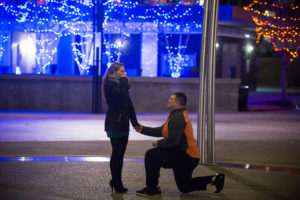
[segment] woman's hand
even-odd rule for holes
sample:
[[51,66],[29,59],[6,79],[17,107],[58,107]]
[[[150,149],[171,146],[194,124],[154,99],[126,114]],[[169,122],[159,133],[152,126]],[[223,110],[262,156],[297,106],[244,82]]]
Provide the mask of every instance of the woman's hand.
[[121,77],[125,77],[126,79],[127,75],[127,72],[123,72],[121,75]]
[[134,126],[134,128],[137,132],[141,133],[143,128],[143,127],[139,122],[138,125]]

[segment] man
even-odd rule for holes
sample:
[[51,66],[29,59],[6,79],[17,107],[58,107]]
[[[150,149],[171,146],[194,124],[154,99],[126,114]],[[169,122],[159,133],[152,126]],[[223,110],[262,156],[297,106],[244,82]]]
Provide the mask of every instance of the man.
[[160,167],[173,169],[176,183],[179,190],[184,193],[199,190],[206,190],[207,185],[210,184],[215,185],[216,189],[215,193],[219,193],[223,189],[225,177],[223,173],[218,174],[214,176],[209,176],[192,178],[192,174],[198,163],[200,158],[193,133],[192,125],[189,119],[187,112],[185,108],[187,100],[186,95],[180,92],[175,92],[168,100],[167,108],[171,111],[167,118],[167,120],[161,127],[153,128],[140,125],[136,130],[141,133],[149,136],[162,137],[164,138],[160,140],[154,140],[152,144],[155,147],[147,151],[145,157],[146,183],[146,188],[139,190],[136,193],[140,195],[151,195],[160,194],[161,190],[158,186],[158,181],[160,174]]

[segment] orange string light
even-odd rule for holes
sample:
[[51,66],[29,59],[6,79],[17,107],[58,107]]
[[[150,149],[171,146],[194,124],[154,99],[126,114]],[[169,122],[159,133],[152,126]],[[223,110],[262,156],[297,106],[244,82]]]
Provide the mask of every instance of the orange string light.
[[[244,10],[249,11],[253,13],[252,19],[256,25],[257,39],[256,43],[260,42],[262,37],[268,38],[271,40],[273,47],[276,52],[286,51],[291,58],[290,59],[291,61],[299,56],[298,52],[300,49],[300,40],[299,27],[300,18],[289,17],[285,16],[274,16],[273,14],[269,14],[269,12],[263,12],[254,8],[259,5],[260,9],[263,6],[267,6],[271,8],[282,9],[284,9],[284,7],[280,5],[273,4],[269,4],[266,1],[262,2],[255,0],[252,3],[244,7]],[[300,8],[299,6],[295,6],[289,9],[295,10]],[[286,47],[290,46],[293,50]],[[297,25],[293,25],[294,22]]]
[[[268,14],[264,13],[263,13],[260,11],[254,8],[253,7],[253,6],[258,4],[259,5],[268,5],[268,3],[266,2],[260,2],[255,0],[255,1],[247,6],[243,7],[243,9],[247,11],[251,11],[256,14],[261,14],[267,17],[284,21],[286,20],[285,18],[281,19],[278,15],[277,17],[275,16],[273,17]],[[283,9],[283,6],[278,5],[274,4],[270,4],[269,6],[281,9]],[[296,21],[300,21],[300,18],[296,18],[290,17],[291,20]],[[300,6],[295,6],[290,9],[294,10],[300,8],[298,7]]]

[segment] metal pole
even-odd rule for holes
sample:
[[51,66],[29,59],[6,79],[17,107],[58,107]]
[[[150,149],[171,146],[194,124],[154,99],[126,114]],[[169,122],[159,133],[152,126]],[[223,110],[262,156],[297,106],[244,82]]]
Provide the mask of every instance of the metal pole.
[[204,152],[205,146],[204,140],[205,142],[205,133],[204,135],[205,130],[206,120],[205,116],[206,110],[205,111],[206,105],[206,85],[207,69],[206,71],[207,63],[207,59],[206,61],[207,55],[208,33],[208,19],[210,0],[205,0],[203,19],[202,39],[201,60],[199,72],[198,91],[198,110],[197,131],[197,144],[199,149],[200,159],[200,164],[204,164],[205,163],[205,159]]
[[101,83],[102,85],[101,72],[101,57],[100,55],[102,51],[101,50],[101,34],[99,34],[100,36],[99,41],[100,39],[100,47],[96,47],[95,40],[96,42],[95,36],[96,38],[96,32],[101,32],[102,34],[103,28],[102,30],[103,18],[103,0],[93,0],[93,5],[94,3],[93,10],[93,45],[94,51],[93,58],[94,56],[93,69],[93,84],[92,109],[92,113],[102,113],[102,92],[101,87],[102,89]]
[[95,64],[96,56],[95,40],[96,24],[96,13],[95,0],[93,0],[93,4],[94,4],[92,11],[93,9],[93,41],[92,39],[93,47],[93,71],[92,88],[92,113],[96,113],[97,108],[96,101],[96,81],[95,72],[96,62]]
[[215,164],[214,159],[214,153],[215,131],[215,71],[216,45],[215,47],[216,41],[217,20],[218,16],[218,2],[219,1],[216,0],[212,1],[212,5],[210,15],[210,23],[210,34],[209,51],[208,72],[208,124],[208,128],[207,149],[207,162],[210,166]]

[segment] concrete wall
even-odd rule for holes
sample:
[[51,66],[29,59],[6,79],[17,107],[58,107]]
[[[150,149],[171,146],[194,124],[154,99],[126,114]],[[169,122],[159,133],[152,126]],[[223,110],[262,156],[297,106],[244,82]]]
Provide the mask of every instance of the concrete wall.
[[[185,79],[161,78],[131,78],[132,86],[130,93],[135,106],[136,112],[167,112],[166,108],[168,99],[174,92],[181,91],[186,94],[188,99],[187,108],[190,112],[197,112],[198,98],[198,79],[194,79],[189,78]],[[238,85],[240,81],[239,79],[216,79],[216,89],[215,93],[216,97],[216,111],[222,112],[225,111],[237,111],[238,105]]]
[[55,76],[33,75],[0,75],[0,109],[27,110],[63,111],[90,112],[92,104],[91,98],[92,94],[92,81],[91,77],[79,76]]
[[[0,109],[11,110],[31,110],[54,111],[92,112],[92,76],[55,76],[33,75],[0,75]],[[191,112],[197,112],[198,96],[198,79],[183,79],[161,78],[130,77],[131,85],[130,93],[137,113],[156,113],[167,112],[166,107],[169,96],[177,91],[181,91],[185,92],[188,98],[188,104],[187,109]],[[240,83],[240,79],[216,79],[215,103],[216,107],[216,112],[235,112],[238,108],[238,87]],[[107,108],[105,103],[102,98],[102,111],[105,112]]]

